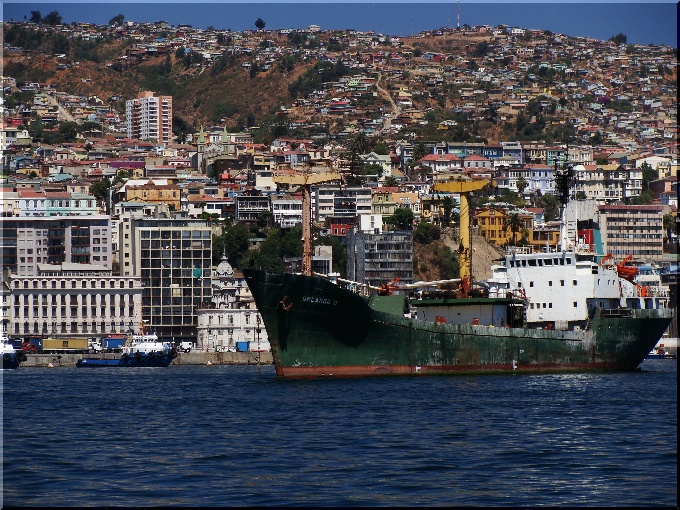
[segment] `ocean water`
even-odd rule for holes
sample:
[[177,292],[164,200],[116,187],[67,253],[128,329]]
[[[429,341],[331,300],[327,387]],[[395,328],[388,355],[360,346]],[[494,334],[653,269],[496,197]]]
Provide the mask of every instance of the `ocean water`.
[[677,360],[647,360],[636,373],[446,376],[296,381],[277,380],[272,366],[179,366],[131,369],[22,368],[3,372],[3,505],[8,506],[527,506],[677,506]]

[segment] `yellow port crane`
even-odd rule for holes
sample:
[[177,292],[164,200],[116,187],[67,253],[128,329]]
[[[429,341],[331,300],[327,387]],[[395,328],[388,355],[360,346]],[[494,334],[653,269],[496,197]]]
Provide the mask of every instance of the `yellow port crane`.
[[302,274],[308,276],[312,276],[312,239],[311,186],[313,185],[333,181],[338,181],[342,178],[340,172],[328,171],[314,171],[314,168],[305,168],[305,170],[292,173],[275,173],[272,180],[277,184],[286,184],[290,186],[300,186],[303,194],[302,207],[302,238],[303,246],[302,269]]
[[469,297],[472,286],[472,258],[471,235],[471,214],[469,196],[471,192],[478,191],[493,183],[494,182],[486,179],[471,179],[469,180],[459,180],[443,182],[434,184],[434,191],[457,193],[460,195],[460,241],[458,250],[460,266],[461,290],[461,297]]

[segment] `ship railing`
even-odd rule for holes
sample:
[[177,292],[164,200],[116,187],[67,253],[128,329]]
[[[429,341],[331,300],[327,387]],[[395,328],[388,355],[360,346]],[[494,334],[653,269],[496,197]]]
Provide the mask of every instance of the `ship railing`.
[[600,315],[603,318],[633,318],[634,314],[633,310],[628,308],[618,308],[614,309],[602,309]]

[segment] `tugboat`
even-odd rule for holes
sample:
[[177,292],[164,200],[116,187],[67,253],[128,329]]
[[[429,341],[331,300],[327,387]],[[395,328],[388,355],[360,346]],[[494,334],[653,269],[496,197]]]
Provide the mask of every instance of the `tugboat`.
[[17,350],[11,343],[9,337],[3,335],[0,338],[2,342],[2,351],[3,369],[17,369],[21,363],[27,360],[26,354],[21,350]]
[[177,356],[177,352],[170,342],[160,342],[157,335],[152,332],[148,334],[142,325],[140,333],[135,334],[130,332],[127,337],[126,343],[123,348],[121,356],[117,359],[108,359],[99,357],[95,358],[83,358],[77,361],[76,366],[79,367],[167,367]]

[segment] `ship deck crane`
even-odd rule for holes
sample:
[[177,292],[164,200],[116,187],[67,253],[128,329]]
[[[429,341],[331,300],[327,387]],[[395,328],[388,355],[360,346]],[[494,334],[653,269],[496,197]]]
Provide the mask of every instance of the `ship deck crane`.
[[314,168],[307,168],[303,171],[292,173],[276,173],[273,177],[273,181],[278,184],[286,184],[290,186],[300,186],[303,194],[302,207],[302,239],[303,243],[302,274],[306,276],[312,276],[312,238],[311,189],[312,185],[339,180],[342,178],[340,172],[328,171],[313,172]]
[[469,197],[472,192],[481,190],[494,182],[486,179],[471,179],[469,180],[459,180],[443,182],[434,184],[434,191],[457,193],[460,195],[460,241],[458,250],[460,265],[461,291],[460,293],[461,297],[469,297],[472,286],[472,258],[471,235],[471,214]]

